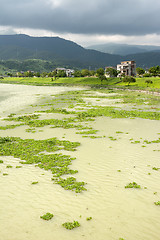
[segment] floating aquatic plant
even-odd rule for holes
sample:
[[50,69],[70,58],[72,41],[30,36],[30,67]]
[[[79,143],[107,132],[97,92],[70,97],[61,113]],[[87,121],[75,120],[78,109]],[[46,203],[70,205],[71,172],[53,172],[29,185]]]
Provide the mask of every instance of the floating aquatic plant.
[[20,159],[20,164],[35,164],[36,166],[45,170],[49,170],[52,172],[53,176],[52,180],[57,184],[61,185],[64,189],[69,190],[76,191],[74,192],[79,193],[86,190],[84,182],[79,182],[74,178],[71,177],[67,178],[62,178],[61,176],[69,174],[74,174],[78,172],[77,170],[73,170],[69,168],[69,166],[75,158],[71,157],[68,155],[64,155],[61,153],[57,154],[53,152],[60,150],[75,151],[80,144],[81,143],[75,142],[65,141],[63,140],[61,141],[56,138],[47,139],[45,140],[23,139],[15,137],[9,138],[0,138],[0,156],[13,156]]
[[141,142],[138,140],[134,141],[130,142],[133,144],[137,144]]
[[151,169],[158,171],[160,168],[154,167]]
[[43,220],[47,220],[47,221],[52,219],[54,215],[48,212],[49,213],[47,213],[42,216],[39,217],[43,219]]
[[124,187],[126,188],[140,188],[142,187],[135,182],[132,183],[129,183],[129,184]]
[[7,164],[6,168],[12,168],[14,166],[8,165]]
[[53,179],[55,182],[56,183],[62,186],[64,189],[69,190],[73,190],[77,193],[79,193],[83,191],[84,191],[88,190],[84,187],[85,183],[86,182],[78,182],[77,183],[76,178],[72,177],[70,177],[65,179],[59,178],[60,179],[53,178]]
[[31,183],[32,185],[37,184],[38,184],[38,181],[35,181]]
[[118,134],[124,133],[121,131],[116,131],[117,135]]
[[23,125],[25,124],[16,124],[12,125],[0,126],[0,130],[2,130],[13,129],[19,126]]
[[75,228],[80,227],[80,223],[78,221],[75,221],[71,222],[66,222],[61,225],[67,229],[71,230]]
[[15,113],[12,113],[8,115],[8,117],[12,117],[16,115]]
[[91,217],[87,217],[86,220],[89,221],[93,218]]
[[108,137],[108,138],[113,141],[116,141],[117,139],[111,136]]

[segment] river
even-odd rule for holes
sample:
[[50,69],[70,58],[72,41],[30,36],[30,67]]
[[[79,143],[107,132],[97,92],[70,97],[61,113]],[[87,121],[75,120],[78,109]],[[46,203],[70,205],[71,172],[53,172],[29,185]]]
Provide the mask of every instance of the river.
[[[153,167],[160,167],[159,156],[159,143],[148,144],[144,146],[143,142],[145,139],[150,140],[158,139],[160,131],[160,126],[158,121],[142,119],[113,119],[105,117],[99,117],[96,121],[91,123],[92,127],[99,130],[99,134],[106,137],[94,139],[87,138],[83,138],[73,129],[60,129],[44,127],[43,132],[39,131],[33,134],[25,131],[26,127],[22,126],[0,132],[0,137],[9,136],[16,136],[24,138],[44,139],[54,137],[61,139],[65,135],[65,140],[78,141],[81,143],[76,152],[68,153],[77,159],[72,164],[72,169],[78,169],[76,176],[78,180],[87,182],[87,191],[77,194],[65,190],[51,181],[52,176],[50,172],[37,168],[33,165],[26,165],[21,168],[15,168],[19,165],[19,160],[11,156],[5,157],[0,156],[0,160],[4,160],[0,166],[0,240],[41,240],[45,239],[50,240],[54,239],[59,240],[102,240],[106,239],[113,240],[117,240],[121,239],[128,240],[158,240],[160,235],[160,220],[159,216],[160,212],[160,207],[153,203],[160,200],[160,171],[153,170]],[[10,113],[26,111],[30,105],[41,99],[44,95],[49,94],[49,95],[69,90],[69,88],[36,87],[30,86],[3,85],[0,85],[2,94],[1,99],[0,115],[3,117]],[[71,231],[62,227],[62,222],[78,220],[82,226]],[[54,214],[53,220],[45,221],[39,217],[48,211]],[[131,182],[137,182],[141,187],[140,189],[128,189],[124,187]],[[39,181],[35,186],[30,183],[34,181]],[[86,221],[86,217],[92,217],[91,221]],[[7,165],[12,165],[12,168],[5,169]],[[135,140],[139,141],[137,144],[131,142]],[[117,139],[113,141],[110,136]],[[9,173],[6,176],[2,173]]]

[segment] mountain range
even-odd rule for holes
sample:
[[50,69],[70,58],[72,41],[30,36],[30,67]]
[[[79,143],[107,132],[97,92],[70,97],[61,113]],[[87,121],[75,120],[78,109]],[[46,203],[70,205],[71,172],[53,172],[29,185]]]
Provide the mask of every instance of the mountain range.
[[[115,54],[107,53],[93,49],[87,49],[79,45],[72,41],[67,40],[57,37],[32,37],[27,35],[21,34],[14,35],[0,35],[0,66],[6,67],[6,68],[25,71],[26,70],[45,71],[50,71],[57,67],[77,68],[80,69],[85,68],[92,69],[96,69],[100,67],[111,66],[115,66],[122,61],[129,60],[135,60],[138,66],[146,68],[157,65],[160,65],[160,49],[151,46],[146,50],[142,48],[138,47],[133,48],[131,45],[132,51],[129,52],[130,54],[125,55],[125,52],[128,53],[127,47],[130,48],[129,44],[125,49],[125,44],[123,47],[124,51],[122,51],[122,46],[119,47],[119,52],[121,49],[121,54],[122,55],[118,54],[118,50],[114,51]],[[137,48],[142,52],[137,53],[136,54]],[[110,51],[113,52],[113,47],[112,49],[110,45]],[[27,69],[30,67],[33,69]],[[27,68],[27,63],[29,65]]]
[[105,43],[107,44],[92,45],[87,47],[87,49],[92,49],[106,53],[112,54],[116,54],[124,56],[126,55],[133,54],[142,53],[160,50],[160,46],[146,45],[133,45],[125,44],[109,43]]

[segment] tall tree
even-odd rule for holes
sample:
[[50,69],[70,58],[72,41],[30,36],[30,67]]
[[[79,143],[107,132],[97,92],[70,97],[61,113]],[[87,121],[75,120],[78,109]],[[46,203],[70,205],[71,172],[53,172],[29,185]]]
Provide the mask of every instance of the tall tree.
[[136,71],[138,75],[143,75],[145,72],[146,71],[142,68],[138,67],[137,66]]

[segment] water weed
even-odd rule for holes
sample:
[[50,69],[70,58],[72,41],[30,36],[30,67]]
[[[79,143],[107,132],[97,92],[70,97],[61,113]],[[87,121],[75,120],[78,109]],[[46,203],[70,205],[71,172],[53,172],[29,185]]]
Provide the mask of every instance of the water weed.
[[35,181],[31,183],[33,185],[38,184],[38,181]]
[[135,182],[132,183],[130,183],[124,187],[127,188],[139,188],[140,189],[142,187]]
[[0,126],[0,130],[14,129],[15,128],[24,124],[15,124],[13,125]]
[[160,168],[154,167],[151,169],[158,171]]
[[89,221],[93,218],[91,217],[87,217],[86,220]]
[[14,166],[8,165],[7,164],[6,168],[12,168]]
[[54,215],[50,213],[47,213],[42,216],[39,217],[43,219],[43,220],[47,220],[47,221],[52,219],[54,216]]
[[61,225],[67,229],[71,230],[75,228],[80,227],[80,223],[78,221],[75,221],[71,222],[66,222]]
[[65,179],[60,176],[70,174],[75,174],[79,171],[70,169],[69,166],[75,158],[71,157],[68,155],[64,155],[60,153],[58,154],[53,152],[60,150],[74,151],[81,144],[77,142],[72,142],[63,140],[61,141],[56,138],[53,138],[44,140],[24,139],[13,137],[9,138],[0,138],[0,142],[2,142],[0,145],[0,156],[12,156],[20,159],[20,164],[34,164],[36,166],[45,170],[49,170],[52,172],[53,176],[52,180],[57,184],[61,185],[64,189],[69,190],[75,191],[77,193],[84,191],[87,188],[84,188],[85,182],[79,182],[74,178],[70,177]]

